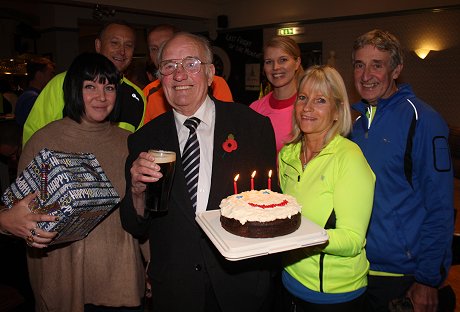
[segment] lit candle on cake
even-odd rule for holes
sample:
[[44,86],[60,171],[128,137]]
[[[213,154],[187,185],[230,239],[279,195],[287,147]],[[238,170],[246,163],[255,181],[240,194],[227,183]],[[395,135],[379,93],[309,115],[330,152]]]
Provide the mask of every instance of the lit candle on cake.
[[238,192],[237,185],[237,181],[239,177],[239,174],[237,174],[234,178],[234,184],[233,182],[234,188],[234,194],[237,194]]
[[269,170],[268,177],[268,189],[271,190],[271,180],[272,170]]
[[255,172],[254,170],[251,176],[250,184],[251,186],[251,190],[254,190],[254,178],[256,174],[256,170]]

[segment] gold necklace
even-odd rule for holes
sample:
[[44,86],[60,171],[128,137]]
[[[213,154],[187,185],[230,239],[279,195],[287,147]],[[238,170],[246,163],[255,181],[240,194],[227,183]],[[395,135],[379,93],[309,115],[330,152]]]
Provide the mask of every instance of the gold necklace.
[[[302,146],[301,146],[304,159],[304,164],[303,162],[302,167],[302,168],[304,172],[308,163],[308,161],[306,155],[306,145],[304,139],[302,139]],[[321,152],[313,152],[312,154],[312,158],[313,158],[319,154]]]
[[302,140],[302,150],[304,158],[304,163],[302,164],[302,168],[304,172],[306,168],[308,161],[307,163],[307,159],[305,151],[306,148],[305,147],[304,140]]

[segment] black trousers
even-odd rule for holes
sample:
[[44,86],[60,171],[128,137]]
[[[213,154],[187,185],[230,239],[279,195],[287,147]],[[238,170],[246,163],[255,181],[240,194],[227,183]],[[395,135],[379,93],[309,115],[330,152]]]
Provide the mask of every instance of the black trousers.
[[351,301],[341,303],[331,304],[318,304],[307,302],[297,299],[294,300],[296,307],[296,312],[366,312],[366,308],[365,293],[359,297]]
[[342,303],[332,304],[318,304],[307,302],[295,297],[291,294],[283,287],[283,289],[279,289],[276,302],[276,307],[275,311],[280,312],[367,312],[366,307],[366,293],[357,298],[351,301]]
[[385,312],[389,311],[389,302],[392,300],[404,298],[407,291],[415,281],[414,276],[403,276],[399,277],[387,276],[376,276],[368,275],[368,283],[366,301],[367,299],[367,311],[372,312]]

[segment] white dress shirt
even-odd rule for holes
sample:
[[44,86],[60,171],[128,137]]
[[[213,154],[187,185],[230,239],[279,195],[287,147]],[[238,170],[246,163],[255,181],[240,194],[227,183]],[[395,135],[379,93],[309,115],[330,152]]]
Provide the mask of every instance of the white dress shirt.
[[182,155],[190,131],[184,124],[185,120],[191,117],[198,117],[201,121],[197,128],[196,132],[200,147],[200,162],[198,183],[197,196],[197,204],[196,213],[206,211],[210,192],[212,168],[214,131],[215,127],[215,105],[208,95],[204,102],[193,116],[185,116],[173,110],[175,119],[177,132],[181,154]]

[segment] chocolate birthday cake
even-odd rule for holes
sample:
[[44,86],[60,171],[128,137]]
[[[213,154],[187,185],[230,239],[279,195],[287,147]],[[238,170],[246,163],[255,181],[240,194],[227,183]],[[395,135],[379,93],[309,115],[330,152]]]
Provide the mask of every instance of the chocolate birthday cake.
[[239,236],[253,238],[267,238],[280,236],[289,234],[299,228],[301,220],[301,207],[294,197],[267,190],[252,190],[229,196],[221,201],[220,207],[221,211],[220,221],[222,226],[226,231]]

